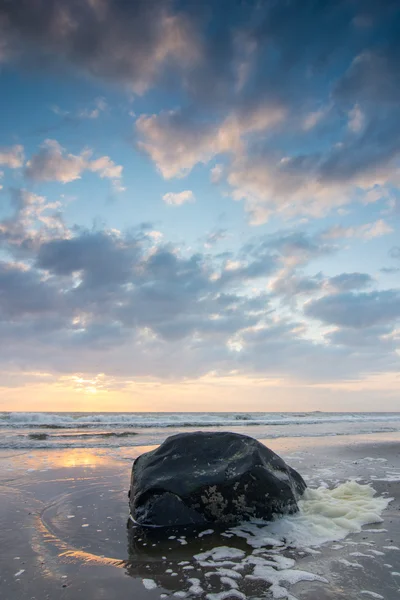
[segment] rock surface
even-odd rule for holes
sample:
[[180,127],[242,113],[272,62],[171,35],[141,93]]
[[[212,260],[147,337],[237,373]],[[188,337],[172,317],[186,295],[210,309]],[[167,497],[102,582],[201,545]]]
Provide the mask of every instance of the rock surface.
[[274,516],[298,512],[297,500],[305,490],[306,485],[301,476],[284,462],[280,457],[258,441],[248,436],[226,432],[196,432],[179,434],[170,437],[159,447],[138,457],[133,464],[130,492],[130,513],[135,522],[144,526],[158,526],[201,525],[212,523],[229,525],[243,521],[255,519],[272,520]]

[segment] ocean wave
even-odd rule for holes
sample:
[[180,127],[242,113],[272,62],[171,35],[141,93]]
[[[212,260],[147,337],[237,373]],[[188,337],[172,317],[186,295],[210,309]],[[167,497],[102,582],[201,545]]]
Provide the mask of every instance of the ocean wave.
[[[100,432],[76,433],[72,434],[64,433],[58,435],[54,434],[53,435],[46,433],[41,432],[39,433],[29,433],[27,437],[32,440],[40,440],[50,439],[54,440],[77,439],[87,440],[88,438],[92,438],[96,439],[101,438],[123,438],[138,435],[138,433],[133,431],[124,431],[122,432]],[[25,437],[27,436],[18,436],[21,437]]]
[[90,414],[74,413],[44,413],[10,412],[0,414],[0,427],[4,428],[85,429],[89,428],[93,429],[107,427],[144,429],[149,428],[222,427],[237,426],[242,424],[246,426],[275,426],[305,424],[311,425],[324,423],[367,422],[400,422],[400,413],[244,413],[94,413]]
[[[131,435],[105,434],[99,435],[95,434],[91,436],[87,435],[55,436],[43,433],[22,435],[14,435],[0,440],[0,450],[11,450],[54,449],[105,448],[115,448],[160,445],[165,439],[165,435],[160,432],[149,437],[138,434]],[[310,438],[354,436],[354,431],[322,432],[316,432],[298,433],[293,431],[291,432],[278,432],[268,434],[268,439],[289,438],[299,438],[306,437]],[[366,427],[357,431],[356,434],[393,433],[398,431],[398,428],[391,427],[379,428]],[[263,439],[262,435],[259,439]]]

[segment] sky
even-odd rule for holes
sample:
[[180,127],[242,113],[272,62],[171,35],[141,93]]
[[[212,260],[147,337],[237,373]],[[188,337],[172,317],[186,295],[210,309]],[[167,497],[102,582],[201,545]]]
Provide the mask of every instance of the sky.
[[152,0],[0,0],[0,411],[400,411],[400,3],[396,0]]

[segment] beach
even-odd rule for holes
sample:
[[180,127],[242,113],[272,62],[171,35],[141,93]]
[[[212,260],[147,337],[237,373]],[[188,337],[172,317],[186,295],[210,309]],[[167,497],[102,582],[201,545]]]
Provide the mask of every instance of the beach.
[[[218,600],[229,598],[282,598],[306,600],[381,598],[395,600],[400,594],[400,435],[398,430],[363,433],[366,423],[377,422],[364,419],[357,429],[353,421],[342,420],[343,435],[308,435],[263,437],[266,425],[259,427],[241,426],[242,431],[258,439],[280,455],[305,478],[310,492],[298,516],[282,518],[269,525],[255,525],[224,531],[208,528],[194,533],[178,531],[139,533],[128,524],[128,489],[133,458],[154,447],[155,427],[147,434],[120,436],[119,443],[104,444],[111,436],[99,438],[103,445],[84,447],[84,438],[71,438],[78,447],[68,447],[68,438],[58,447],[48,438],[31,438],[30,448],[22,436],[19,448],[15,443],[16,435],[29,435],[33,430],[13,428],[9,435],[14,441],[0,450],[0,515],[1,537],[0,568],[0,596],[6,600],[81,599],[119,599],[131,597],[141,599],[197,597]],[[85,433],[92,443],[96,430],[78,427],[80,434]],[[381,426],[395,429],[400,423],[393,419]],[[109,424],[106,433],[127,431]],[[327,423],[326,428],[340,430],[337,423]],[[347,516],[336,514],[332,507],[339,507]],[[57,431],[38,427],[34,433]],[[158,431],[159,442],[169,434]],[[354,434],[346,430],[350,422]],[[297,427],[313,427],[311,423]]]

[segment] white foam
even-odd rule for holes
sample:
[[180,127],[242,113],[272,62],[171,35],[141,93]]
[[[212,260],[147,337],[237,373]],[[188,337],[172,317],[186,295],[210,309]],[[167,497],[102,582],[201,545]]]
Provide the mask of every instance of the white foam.
[[384,598],[383,596],[372,591],[366,590],[361,590],[360,592],[361,594],[369,596],[376,599],[383,600],[384,600]]
[[215,532],[214,531],[213,529],[206,529],[208,530],[201,531],[198,535],[199,539],[200,538],[206,535],[210,535]]
[[234,579],[241,579],[242,575],[236,571],[235,570],[222,567],[220,567],[215,571],[207,572],[205,573],[205,577],[209,577],[213,575],[218,575],[222,577],[224,576],[227,577]]
[[190,594],[195,595],[202,595],[204,592],[203,588],[200,585],[200,580],[197,578],[189,578],[188,581],[191,585],[191,586],[188,591]]
[[365,569],[364,568],[364,567],[358,563],[349,561],[347,559],[341,558],[342,559],[338,559],[338,562],[348,567]]
[[25,571],[26,570],[22,569],[20,570],[16,573],[13,575],[16,577],[18,577],[24,573]]
[[225,585],[227,585],[232,589],[238,589],[238,584],[235,580],[231,578],[226,576],[222,576],[220,579],[220,582]]
[[141,580],[143,584],[146,589],[151,590],[157,588],[157,585],[155,581],[151,579],[147,579],[145,578]]
[[317,489],[307,489],[299,503],[299,513],[281,518],[260,528],[241,526],[232,530],[239,535],[246,538],[248,544],[256,549],[268,544],[277,545],[283,540],[300,549],[319,546],[327,542],[343,540],[349,533],[359,533],[364,525],[382,522],[381,514],[388,505],[392,499],[375,496],[375,492],[370,485],[361,485],[354,481],[348,481],[331,490],[321,487]]
[[289,595],[287,589],[284,585],[293,585],[302,581],[318,581],[324,583],[328,583],[326,579],[318,575],[305,571],[294,569],[275,570],[272,566],[259,564],[261,565],[256,565],[252,574],[246,576],[247,579],[254,580],[262,580],[270,584],[269,593],[270,591],[275,599],[294,597]]
[[226,559],[240,559],[244,557],[245,553],[243,550],[236,548],[224,546],[221,546],[193,556],[198,562],[203,562],[209,559],[216,561],[220,561]]
[[384,556],[385,554],[386,553],[377,550],[371,549],[368,550],[368,551],[376,556]]
[[246,595],[238,590],[234,589],[230,589],[219,593],[210,593],[206,595],[207,600],[224,600],[228,598],[234,597],[239,599],[240,600],[246,600]]
[[[225,600],[230,597],[245,600],[245,581],[260,581],[267,585],[269,594],[275,599],[297,600],[288,590],[288,587],[303,581],[328,582],[321,574],[297,569],[295,558],[283,555],[282,550],[295,547],[300,554],[305,552],[313,554],[320,553],[316,548],[326,543],[344,539],[348,534],[360,532],[364,525],[382,522],[381,514],[392,499],[378,496],[370,485],[362,485],[354,481],[350,481],[330,490],[324,487],[316,489],[308,489],[299,503],[299,513],[281,518],[269,523],[248,523],[230,529],[229,535],[244,538],[253,551],[249,554],[237,547],[219,546],[194,556],[194,560],[202,567],[206,569],[205,580],[218,576],[221,585],[230,587],[218,593],[210,593],[206,595],[207,600]],[[372,542],[356,542],[347,539],[344,544],[353,545],[364,544],[370,554],[354,551],[349,556],[373,559],[373,555],[384,554],[371,548]],[[190,594],[199,596],[205,593],[197,579],[191,579],[192,587],[186,591]],[[349,568],[364,569],[363,565],[340,557],[337,561]],[[343,549],[343,544],[333,544],[332,548]],[[365,595],[373,597],[374,592],[364,590]],[[314,567],[318,570],[318,562]]]

